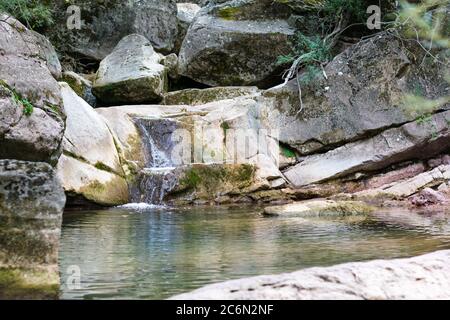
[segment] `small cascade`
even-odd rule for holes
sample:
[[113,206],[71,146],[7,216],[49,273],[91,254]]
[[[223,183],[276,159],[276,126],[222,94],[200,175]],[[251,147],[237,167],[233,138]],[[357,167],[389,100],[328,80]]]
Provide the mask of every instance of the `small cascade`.
[[163,203],[165,195],[176,187],[177,181],[175,173],[175,168],[169,156],[173,145],[170,133],[177,129],[176,124],[172,121],[165,119],[158,119],[136,118],[135,122],[140,132],[143,141],[146,167],[139,173],[136,185],[132,189],[132,198],[133,202],[142,202],[150,204],[159,205]]

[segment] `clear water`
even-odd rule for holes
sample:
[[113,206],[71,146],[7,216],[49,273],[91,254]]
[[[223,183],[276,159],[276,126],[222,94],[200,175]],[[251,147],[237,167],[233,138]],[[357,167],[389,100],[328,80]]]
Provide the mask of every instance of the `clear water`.
[[[161,299],[192,290],[208,284],[226,280],[257,275],[289,272],[313,266],[327,266],[339,263],[384,258],[408,257],[442,249],[450,249],[450,216],[442,214],[429,217],[419,214],[402,211],[380,212],[369,217],[319,218],[284,217],[268,218],[261,216],[259,207],[235,209],[217,208],[179,210],[163,208],[137,208],[133,206],[126,208],[65,214],[60,254],[61,290],[63,299]],[[67,270],[71,266],[78,266],[81,273],[81,288],[70,290],[65,284],[68,278]]]

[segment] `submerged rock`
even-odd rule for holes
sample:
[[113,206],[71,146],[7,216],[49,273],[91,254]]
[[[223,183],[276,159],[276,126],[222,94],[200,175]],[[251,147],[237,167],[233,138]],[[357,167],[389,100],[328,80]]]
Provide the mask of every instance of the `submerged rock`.
[[151,44],[145,37],[135,34],[133,34],[122,39],[110,55],[107,56],[101,63],[93,85],[93,91],[95,96],[101,101],[109,104],[134,103],[140,103],[161,100],[164,94],[167,90],[168,83],[166,67],[161,64],[163,56],[155,52]]
[[312,268],[287,274],[249,278],[210,285],[192,292],[172,297],[171,300],[395,300],[450,299],[450,251],[446,250],[408,259],[384,260],[344,264],[326,268]]
[[180,51],[180,70],[181,74],[206,85],[217,86],[257,85],[268,86],[276,82],[281,70],[276,63],[278,56],[291,53],[292,48],[289,40],[294,36],[295,30],[291,28],[286,20],[289,16],[289,10],[282,4],[268,0],[236,0],[203,8],[198,14],[188,31]]
[[51,73],[60,74],[60,67],[53,49],[46,39],[34,32],[27,30],[19,21],[0,13],[1,26],[0,31],[0,48],[2,53],[0,59],[0,158],[7,158],[41,162],[56,163],[61,152],[60,146],[65,126],[65,116],[58,85]]
[[90,106],[83,100],[65,83],[60,83],[62,94],[67,115],[67,127],[63,142],[63,155],[60,159],[57,166],[58,176],[61,180],[65,190],[70,196],[80,195],[89,201],[103,205],[116,205],[128,203],[128,187],[120,161],[114,138],[103,118]]
[[28,162],[13,160],[0,160],[0,299],[57,299],[59,294],[58,253],[59,241],[62,219],[62,215],[66,199],[62,188],[52,167],[46,163]]
[[309,201],[298,202],[279,206],[268,207],[264,209],[264,214],[270,216],[284,216],[288,215],[303,216],[331,216],[335,215],[339,216],[358,215],[365,215],[370,213],[375,209],[363,202],[355,201],[345,201],[323,200],[311,200]]

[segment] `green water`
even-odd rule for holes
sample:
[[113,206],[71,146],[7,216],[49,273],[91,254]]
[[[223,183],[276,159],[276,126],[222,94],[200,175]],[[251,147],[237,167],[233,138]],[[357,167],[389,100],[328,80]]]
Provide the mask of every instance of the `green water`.
[[[261,209],[252,207],[237,209],[216,208],[179,210],[163,208],[150,208],[145,210],[129,209],[114,209],[98,211],[67,213],[64,219],[60,252],[61,294],[62,299],[161,299],[192,290],[208,284],[226,280],[257,275],[289,272],[313,266],[327,266],[339,263],[384,258],[408,257],[442,249],[450,249],[450,216],[444,214],[429,216],[408,212],[395,211],[378,213],[369,217],[323,218],[278,217],[267,218],[260,215]],[[80,269],[81,282],[79,288],[68,288],[65,284],[68,278],[67,270],[71,266],[76,266]]]

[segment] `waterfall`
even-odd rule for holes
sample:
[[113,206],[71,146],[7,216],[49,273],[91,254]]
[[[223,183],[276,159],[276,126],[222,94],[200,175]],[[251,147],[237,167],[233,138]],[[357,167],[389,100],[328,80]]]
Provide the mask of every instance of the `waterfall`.
[[162,119],[136,118],[135,122],[139,130],[142,139],[145,157],[145,168],[140,172],[135,186],[132,191],[132,200],[135,202],[143,202],[151,204],[162,204],[164,200],[165,195],[176,187],[176,181],[175,168],[169,156],[173,144],[170,133],[176,130],[176,123],[173,121]]

